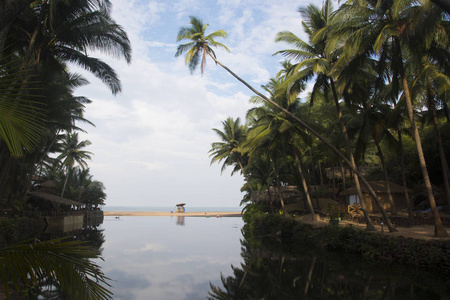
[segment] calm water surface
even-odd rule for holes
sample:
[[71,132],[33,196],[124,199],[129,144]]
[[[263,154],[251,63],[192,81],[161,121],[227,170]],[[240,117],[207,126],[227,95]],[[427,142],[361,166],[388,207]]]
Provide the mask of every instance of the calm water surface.
[[242,219],[233,217],[221,218],[192,217],[180,218],[172,217],[121,217],[117,219],[113,217],[106,217],[102,225],[105,241],[102,247],[102,255],[105,261],[99,263],[104,273],[113,280],[114,299],[206,299],[210,290],[210,283],[220,285],[220,275],[229,276],[233,273],[231,265],[238,267],[242,261],[241,254],[241,229],[243,225]]

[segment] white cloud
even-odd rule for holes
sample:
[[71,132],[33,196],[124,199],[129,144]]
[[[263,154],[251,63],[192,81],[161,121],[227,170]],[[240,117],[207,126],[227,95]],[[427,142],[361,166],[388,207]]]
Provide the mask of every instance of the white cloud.
[[242,198],[240,188],[244,182],[239,174],[229,177],[230,170],[220,175],[220,164],[210,165],[209,151],[212,143],[218,140],[211,128],[222,129],[222,121],[229,117],[244,119],[247,111],[251,106],[248,101],[253,94],[224,70],[209,60],[203,77],[197,72],[192,76],[181,57],[175,59],[176,37],[180,26],[187,26],[191,15],[200,17],[210,24],[209,30],[224,29],[230,35],[223,43],[230,47],[231,53],[221,50],[216,51],[218,58],[245,80],[258,89],[275,75],[282,58],[271,55],[286,46],[274,43],[275,34],[285,29],[301,34],[300,15],[297,11],[302,2],[292,0],[282,1],[232,1],[182,0],[173,1],[127,0],[113,0],[113,17],[128,33],[133,47],[133,60],[131,64],[96,54],[110,64],[117,72],[122,80],[123,92],[114,97],[102,83],[90,75],[86,75],[92,84],[75,92],[90,98],[94,102],[87,106],[85,117],[96,124],[95,128],[82,125],[89,133],[80,136],[93,142],[89,150],[95,153],[90,166],[95,179],[104,182],[108,194],[107,205],[138,205],[169,206],[181,199],[191,206],[237,206]]

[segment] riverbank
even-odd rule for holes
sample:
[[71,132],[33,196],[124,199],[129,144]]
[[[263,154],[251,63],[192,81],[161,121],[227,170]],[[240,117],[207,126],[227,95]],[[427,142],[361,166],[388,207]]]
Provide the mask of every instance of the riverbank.
[[[406,238],[410,238],[422,240],[437,240],[450,241],[450,236],[445,238],[436,237],[434,233],[435,226],[427,224],[407,226],[395,226],[396,232],[389,232],[388,226],[382,226],[375,223],[375,232],[372,233],[378,233],[387,236],[397,237],[401,236]],[[316,221],[311,221],[311,215],[307,214],[309,215],[297,216],[296,219],[302,222],[318,227],[329,225],[328,219],[322,218]],[[349,220],[344,220],[339,223],[338,227],[345,227],[349,226],[360,229],[366,229],[366,224]],[[450,227],[445,225],[446,230],[450,235]]]
[[330,226],[326,220],[312,221],[310,216],[299,216],[287,218],[274,214],[255,212],[253,214],[244,216],[245,224],[244,228],[251,236],[273,238],[280,241],[283,246],[294,249],[298,247],[318,247],[332,252],[357,254],[369,261],[387,262],[419,267],[425,270],[441,272],[446,275],[450,275],[450,238],[435,238],[433,233],[434,229],[429,226],[397,227],[398,232],[389,233],[384,225],[383,232],[379,225],[376,232],[365,231],[362,224],[344,221],[338,226]]
[[223,211],[217,212],[185,212],[181,213],[177,212],[155,212],[150,211],[146,212],[142,211],[105,211],[103,216],[114,216],[118,217],[123,216],[165,216],[188,217],[242,217],[242,214],[239,212],[221,212]]

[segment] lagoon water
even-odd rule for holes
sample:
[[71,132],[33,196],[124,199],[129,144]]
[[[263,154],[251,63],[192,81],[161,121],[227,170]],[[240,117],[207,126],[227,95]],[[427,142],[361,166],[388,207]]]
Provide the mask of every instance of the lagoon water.
[[[278,239],[260,237],[245,239],[242,234],[241,229],[244,223],[241,217],[208,218],[202,217],[153,216],[149,217],[123,216],[119,217],[105,217],[104,221],[91,236],[96,238],[96,245],[101,247],[104,260],[98,262],[106,276],[110,278],[115,299],[139,300],[144,299],[170,300],[175,299],[187,300],[206,299],[211,295],[214,299],[380,299],[450,299],[449,279],[446,275],[429,272],[420,269],[382,262],[366,262],[361,257],[339,252],[329,252],[322,249],[305,248],[292,250],[288,245],[281,244]],[[226,279],[222,283],[221,276]]]
[[241,255],[241,229],[243,225],[242,219],[238,217],[217,218],[181,217],[121,217],[117,219],[113,217],[105,217],[102,227],[105,241],[102,246],[102,255],[105,261],[98,261],[105,275],[112,279],[114,299],[168,299],[206,299],[210,290],[210,284],[220,285],[221,274],[229,277],[232,273],[231,265],[239,267],[242,260]]

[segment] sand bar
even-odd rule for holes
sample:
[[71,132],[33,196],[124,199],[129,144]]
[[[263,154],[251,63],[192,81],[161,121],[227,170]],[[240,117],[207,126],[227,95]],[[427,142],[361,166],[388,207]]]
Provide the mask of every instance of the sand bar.
[[177,212],[152,212],[134,211],[136,212],[130,211],[104,211],[104,216],[173,216],[196,217],[218,217],[216,216],[223,217],[240,217],[243,215],[239,212],[185,212],[181,213]]

